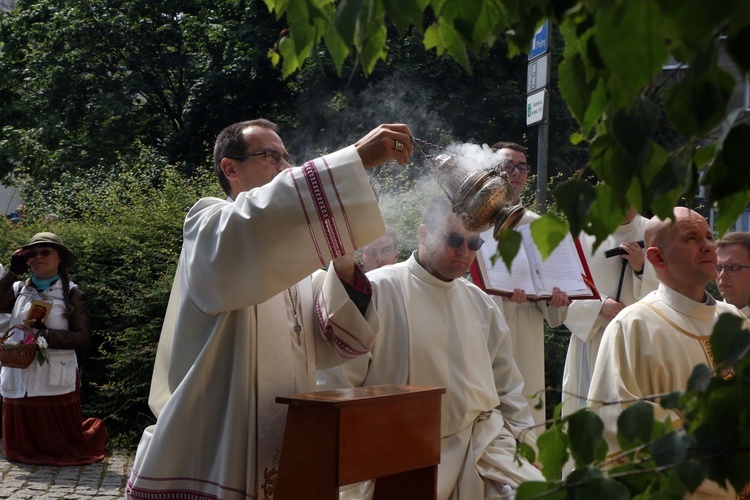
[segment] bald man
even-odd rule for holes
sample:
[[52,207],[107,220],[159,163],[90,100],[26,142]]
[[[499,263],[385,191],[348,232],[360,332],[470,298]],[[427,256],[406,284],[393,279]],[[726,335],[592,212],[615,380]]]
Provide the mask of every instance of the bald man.
[[[598,402],[634,401],[652,395],[684,390],[694,367],[699,364],[714,366],[709,341],[717,316],[726,313],[742,316],[746,328],[750,329],[750,323],[734,305],[718,302],[705,291],[705,286],[716,278],[717,255],[712,232],[703,216],[685,207],[675,207],[672,219],[653,218],[647,223],[644,235],[647,259],[653,266],[660,283],[657,289],[636,303],[623,309],[605,329],[596,361],[588,399],[594,404]],[[601,406],[597,411],[605,425],[604,435],[611,455],[619,450],[616,434],[617,418],[631,402]],[[702,484],[692,498],[734,498],[734,493],[707,481]],[[662,420],[670,417],[674,423],[680,420],[678,415],[661,407],[657,402],[646,402],[654,407],[655,418]]]

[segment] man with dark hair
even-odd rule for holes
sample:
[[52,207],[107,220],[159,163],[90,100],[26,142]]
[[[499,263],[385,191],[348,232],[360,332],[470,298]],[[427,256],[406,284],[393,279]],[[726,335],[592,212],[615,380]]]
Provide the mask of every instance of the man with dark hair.
[[[549,325],[553,327],[560,325],[564,321],[570,300],[564,292],[555,287],[551,299],[530,302],[522,289],[516,289],[511,297],[492,296],[496,303],[502,307],[513,341],[513,355],[524,379],[524,395],[535,395],[544,402],[545,372],[544,320],[548,321]],[[526,186],[529,169],[525,148],[517,143],[509,142],[498,142],[491,146],[496,152],[497,162],[496,169],[507,174],[513,190],[512,204],[517,205],[521,203],[520,197]],[[542,432],[546,417],[545,404],[532,409],[535,422]],[[540,216],[527,208],[518,225],[530,224]],[[481,236],[491,239],[494,228]],[[496,266],[505,266],[502,260],[498,259]]]
[[[454,213],[447,196],[441,195],[432,199],[425,210],[418,230],[419,248],[407,261],[383,267],[368,273],[373,289],[373,299],[381,321],[381,334],[372,349],[370,364],[357,362],[341,365],[351,386],[372,386],[384,384],[405,384],[446,387],[446,392],[441,401],[441,459],[438,471],[438,500],[456,499],[511,498],[515,487],[525,480],[542,480],[541,473],[532,465],[515,457],[516,439],[524,439],[523,431],[533,425],[530,406],[522,392],[523,380],[513,357],[510,335],[501,310],[482,290],[463,278],[483,242],[479,234],[468,231]],[[527,433],[524,438],[534,441]]]
[[[275,124],[264,119],[233,124],[220,133],[213,153],[217,176],[230,199],[203,198],[190,209],[184,224],[183,247],[157,351],[149,403],[158,421],[143,432],[125,494],[132,499],[220,498],[226,500],[273,497],[286,412],[286,408],[274,402],[277,395],[314,391],[316,367],[333,365],[368,352],[374,342],[379,318],[370,304],[370,284],[353,259],[353,251],[383,234],[385,230],[376,199],[364,169],[392,160],[404,164],[412,152],[411,131],[403,124],[381,125],[349,147],[293,168]],[[329,272],[309,275],[331,261]]]
[[750,317],[750,232],[734,232],[727,234],[717,242],[717,268],[718,274],[716,280],[718,289],[725,301],[739,308],[746,316]]

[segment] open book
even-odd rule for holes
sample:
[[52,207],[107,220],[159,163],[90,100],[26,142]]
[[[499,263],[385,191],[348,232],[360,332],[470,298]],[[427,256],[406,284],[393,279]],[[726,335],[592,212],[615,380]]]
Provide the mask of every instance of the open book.
[[482,234],[485,243],[477,253],[475,262],[471,266],[472,281],[488,293],[510,297],[516,288],[523,289],[529,300],[540,300],[550,297],[554,287],[558,287],[572,299],[600,299],[595,286],[579,241],[568,234],[545,261],[533,241],[529,225],[525,224],[515,229],[522,235],[522,243],[516,256],[512,263],[510,273],[500,257],[493,266],[491,259],[497,250],[498,243],[492,236],[493,228]]

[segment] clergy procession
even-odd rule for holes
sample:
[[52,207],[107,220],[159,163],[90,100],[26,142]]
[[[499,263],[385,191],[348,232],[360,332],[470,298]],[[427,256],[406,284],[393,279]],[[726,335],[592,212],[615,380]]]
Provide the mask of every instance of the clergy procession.
[[[399,248],[396,234],[386,227],[367,170],[387,162],[406,164],[413,152],[412,130],[405,124],[381,124],[351,146],[294,167],[275,123],[257,119],[229,125],[216,138],[213,155],[216,177],[228,198],[202,198],[190,209],[184,221],[182,250],[159,340],[149,399],[157,423],[144,429],[127,483],[127,499],[273,499],[277,485],[287,407],[276,403],[277,396],[392,384],[446,388],[441,400],[436,497],[440,500],[513,499],[522,482],[546,480],[540,465],[518,455],[519,442],[536,450],[536,438],[545,429],[544,325],[564,325],[572,332],[561,385],[563,416],[590,407],[602,418],[610,454],[618,453],[617,418],[633,401],[683,389],[694,366],[702,363],[714,366],[708,339],[719,314],[739,315],[748,329],[750,240],[746,234],[728,234],[717,244],[705,218],[687,207],[675,207],[671,219],[648,218],[631,208],[619,228],[600,245],[584,233],[579,237],[599,298],[573,300],[557,286],[549,297],[534,301],[520,288],[505,296],[488,294],[468,273],[489,234],[468,227],[445,192],[430,198],[416,227],[417,248]],[[506,204],[519,206],[530,169],[525,148],[513,142],[499,142],[490,147],[498,160],[492,168],[513,189]],[[373,498],[378,479],[340,487],[341,499]],[[732,488],[705,480],[693,498],[736,498]],[[658,418],[680,422],[680,416],[651,403]],[[715,279],[724,301],[715,299],[705,288]],[[521,225],[540,217],[523,208]],[[400,249],[407,258],[398,263]]]

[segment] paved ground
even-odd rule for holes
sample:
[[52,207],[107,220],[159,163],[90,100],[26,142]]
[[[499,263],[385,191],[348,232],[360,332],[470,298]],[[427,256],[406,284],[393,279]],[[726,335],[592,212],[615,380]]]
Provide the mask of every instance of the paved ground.
[[6,460],[0,443],[0,499],[26,500],[39,499],[111,500],[124,498],[126,475],[132,463],[133,454],[119,451],[111,452],[102,462],[86,466],[68,467],[34,466],[10,462]]

